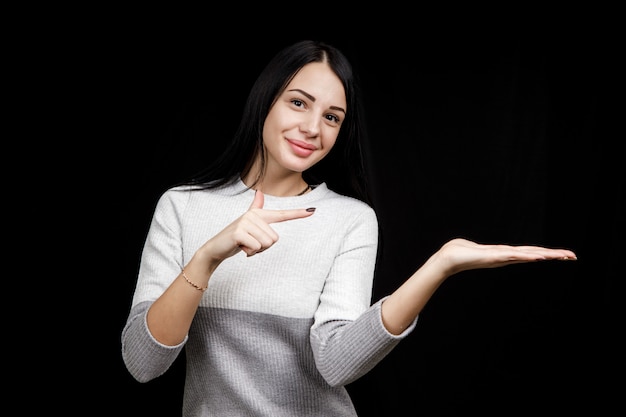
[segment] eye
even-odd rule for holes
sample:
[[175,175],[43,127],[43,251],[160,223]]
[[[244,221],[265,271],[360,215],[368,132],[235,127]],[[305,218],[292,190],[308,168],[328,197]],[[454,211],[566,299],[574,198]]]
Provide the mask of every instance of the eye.
[[293,99],[292,98],[291,103],[297,107],[302,107],[304,106],[304,102],[301,100],[297,99]]
[[341,120],[340,118],[333,114],[328,114],[324,117],[326,117],[326,119],[332,122],[339,124]]

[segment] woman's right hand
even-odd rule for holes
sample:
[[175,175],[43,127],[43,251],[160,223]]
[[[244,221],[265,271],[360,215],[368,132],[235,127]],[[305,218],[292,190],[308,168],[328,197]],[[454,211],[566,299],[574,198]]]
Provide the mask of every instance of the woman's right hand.
[[269,224],[274,223],[308,217],[314,213],[314,209],[269,210],[263,209],[264,201],[264,194],[260,191],[256,191],[253,202],[247,211],[216,235],[209,240],[198,251],[218,263],[242,251],[251,256],[264,251],[278,241],[279,236]]

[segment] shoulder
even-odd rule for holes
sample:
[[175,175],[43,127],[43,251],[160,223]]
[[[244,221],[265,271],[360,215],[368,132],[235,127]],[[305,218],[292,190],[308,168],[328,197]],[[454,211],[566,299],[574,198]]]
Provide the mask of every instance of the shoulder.
[[340,194],[324,186],[324,192],[323,196],[319,201],[315,202],[316,208],[316,216],[327,215],[332,216],[337,220],[346,225],[358,223],[368,223],[372,225],[377,225],[377,216],[375,210],[368,204],[356,198]]
[[189,200],[191,191],[189,187],[183,186],[177,186],[168,189],[162,193],[158,200],[157,205],[157,209],[162,208],[174,206],[180,206],[181,204],[185,204]]
[[237,184],[232,184],[210,189],[195,187],[191,185],[180,185],[172,187],[163,192],[159,200],[168,201],[188,201],[194,199],[201,199],[213,196],[217,196],[230,197],[241,194],[245,189]]
[[324,193],[324,199],[331,204],[336,205],[343,208],[353,210],[359,212],[365,212],[374,213],[374,209],[368,204],[356,198],[338,193],[328,188],[324,185],[322,185]]
[[167,211],[182,212],[192,207],[201,207],[210,204],[219,204],[225,201],[231,201],[235,202],[239,200],[231,197],[241,196],[241,188],[233,185],[225,186],[213,189],[202,189],[187,185],[178,185],[170,188],[163,192],[159,198],[157,204],[156,211]]

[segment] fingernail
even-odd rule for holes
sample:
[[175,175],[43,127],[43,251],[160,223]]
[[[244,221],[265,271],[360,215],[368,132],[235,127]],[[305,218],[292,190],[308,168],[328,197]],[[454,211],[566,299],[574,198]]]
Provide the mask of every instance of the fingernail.
[[307,208],[306,211],[309,212],[315,212],[316,208],[314,207],[310,207],[312,208]]

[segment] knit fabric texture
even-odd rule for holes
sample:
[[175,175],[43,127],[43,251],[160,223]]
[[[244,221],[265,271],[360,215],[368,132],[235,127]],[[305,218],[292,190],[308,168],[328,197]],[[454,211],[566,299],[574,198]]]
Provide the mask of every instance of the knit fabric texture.
[[372,292],[378,240],[378,223],[374,210],[362,201],[335,193],[322,183],[303,196],[285,197],[265,196],[264,209],[275,210],[316,207],[315,213],[306,218],[270,224],[280,237],[268,250],[250,257],[242,252],[222,262],[210,279],[187,337],[179,346],[166,346],[155,340],[147,327],[146,314],[151,304],[164,292],[201,245],[249,209],[255,194],[240,181],[232,185],[212,190],[192,190],[179,186],[166,191],[157,203],[141,257],[137,282],[128,319],[122,333],[122,357],[129,372],[138,382],[148,382],[166,372],[184,348],[186,355],[186,374],[183,407],[183,416],[289,416],[356,416],[356,412],[345,386],[367,373],[415,328],[417,319],[401,335],[392,335],[383,327],[380,308],[382,299],[372,305]]

